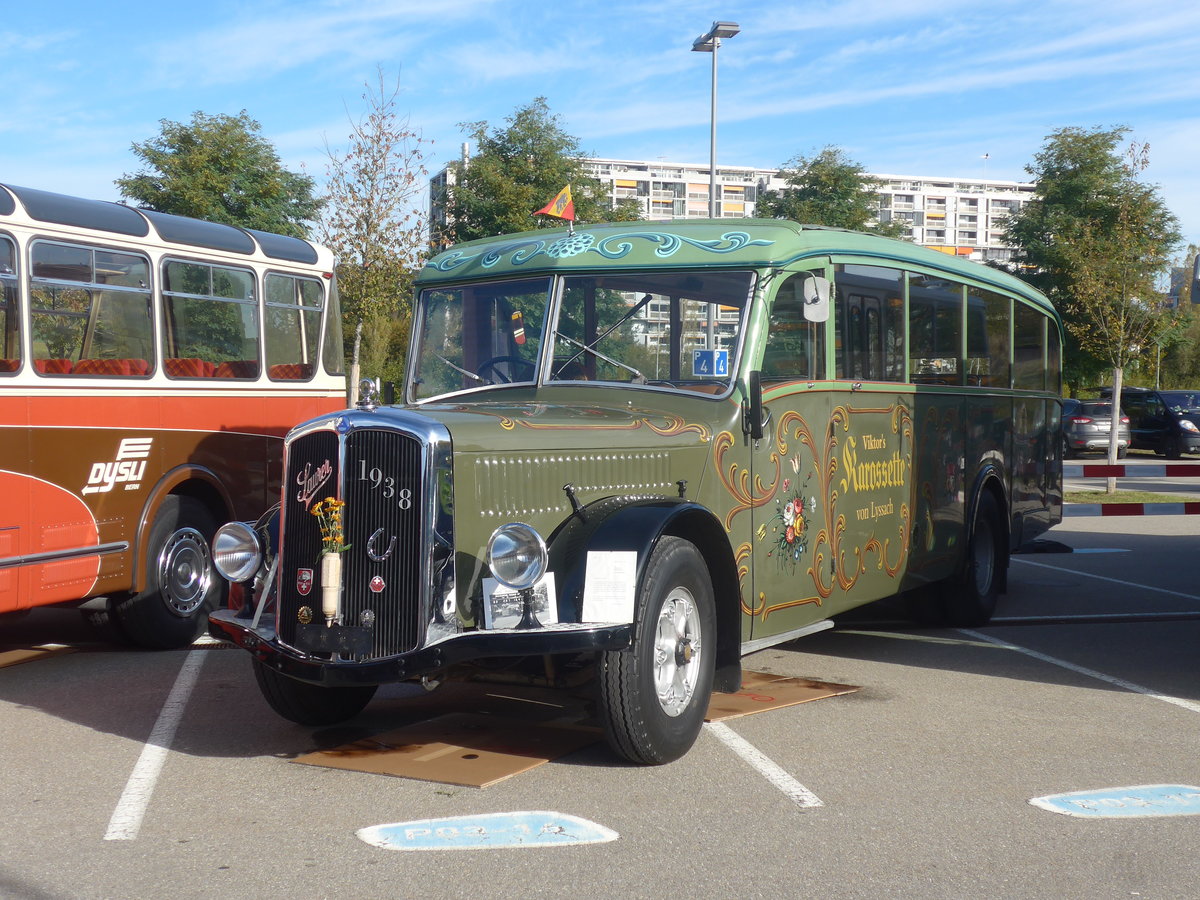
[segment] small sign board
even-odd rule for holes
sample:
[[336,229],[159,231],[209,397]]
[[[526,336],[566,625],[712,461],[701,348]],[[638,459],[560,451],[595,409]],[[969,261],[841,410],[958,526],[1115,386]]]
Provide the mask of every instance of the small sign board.
[[1157,784],[1081,791],[1033,798],[1028,802],[1042,809],[1076,817],[1109,818],[1152,817],[1180,815],[1200,815],[1200,787],[1175,784]]
[[357,836],[367,843],[383,849],[407,851],[414,850],[493,849],[559,846],[609,842],[618,839],[618,833],[601,825],[572,815],[549,811],[523,811],[420,820],[375,826],[358,830]]
[[692,376],[699,377],[719,378],[729,376],[729,352],[725,349],[693,350],[693,367]]

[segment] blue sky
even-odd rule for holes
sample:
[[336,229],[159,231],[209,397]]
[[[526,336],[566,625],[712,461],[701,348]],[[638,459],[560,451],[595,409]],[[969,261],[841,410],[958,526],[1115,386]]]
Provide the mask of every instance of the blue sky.
[[590,156],[706,163],[709,152],[710,56],[690,51],[692,41],[717,19],[738,21],[743,33],[723,43],[719,58],[718,163],[773,168],[832,143],[872,172],[1025,180],[1025,169],[1052,129],[1128,125],[1135,140],[1150,143],[1151,166],[1145,174],[1182,222],[1186,240],[1200,242],[1200,5],[1182,0],[1066,0],[969,2],[906,0],[686,0],[583,2],[575,0],[297,0],[60,1],[48,5],[7,3],[0,29],[0,82],[8,86],[0,110],[0,181],[103,199],[118,199],[113,179],[138,169],[129,145],[158,135],[160,120],[189,121],[193,112],[237,114],[242,108],[259,121],[287,167],[323,178],[327,147],[344,147],[349,117],[363,111],[362,93],[379,68],[401,80],[400,109],[427,140],[431,171],[457,156],[464,137],[458,123],[484,120],[501,126],[514,109],[541,94]]

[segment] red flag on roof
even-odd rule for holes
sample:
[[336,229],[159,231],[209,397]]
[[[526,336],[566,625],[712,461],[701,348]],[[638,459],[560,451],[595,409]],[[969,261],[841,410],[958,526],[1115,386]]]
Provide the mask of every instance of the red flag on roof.
[[562,189],[549,204],[532,214],[535,215],[547,215],[573,221],[575,216],[570,187],[569,185]]

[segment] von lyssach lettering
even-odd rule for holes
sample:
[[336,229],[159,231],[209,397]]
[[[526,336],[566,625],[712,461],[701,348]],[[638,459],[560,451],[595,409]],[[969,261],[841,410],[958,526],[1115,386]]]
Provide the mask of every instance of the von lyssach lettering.
[[123,484],[125,490],[136,490],[141,487],[153,438],[126,438],[121,440],[114,461],[92,463],[87,483],[82,490],[82,494],[106,493],[112,491],[117,484]]

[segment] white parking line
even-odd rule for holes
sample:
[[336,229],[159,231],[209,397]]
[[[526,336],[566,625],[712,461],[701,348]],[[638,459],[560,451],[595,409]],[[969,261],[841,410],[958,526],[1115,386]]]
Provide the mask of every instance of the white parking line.
[[196,649],[189,652],[113,813],[104,840],[133,840],[137,838],[141,823],[185,708],[207,654],[203,649]]
[[1071,569],[1064,568],[1043,563],[1039,563],[1018,557],[1014,557],[1013,561],[1062,573],[1072,574],[1117,584],[1123,586],[1136,588],[1140,590],[1156,592],[1187,599],[1200,601],[1200,596],[1184,593],[1143,584],[1125,581]]
[[824,805],[820,799],[755,747],[721,722],[711,722],[704,725],[708,730],[729,747],[777,788],[801,807],[806,808],[820,807]]
[[976,639],[1008,649],[1100,681],[1168,703],[1175,705],[1193,712],[1200,713],[1200,703],[1160,693],[1150,688],[1063,660],[968,629],[956,629],[961,633]]

